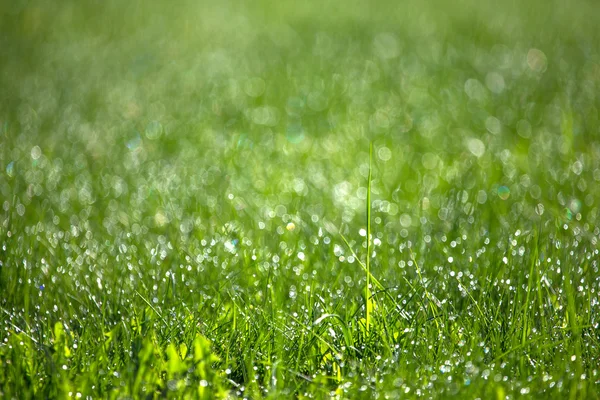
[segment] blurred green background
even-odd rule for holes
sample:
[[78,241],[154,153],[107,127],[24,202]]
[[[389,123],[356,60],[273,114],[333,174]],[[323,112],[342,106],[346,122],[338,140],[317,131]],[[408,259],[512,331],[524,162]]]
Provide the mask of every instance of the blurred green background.
[[[198,213],[207,218],[242,209],[258,218],[268,209],[283,205],[289,214],[304,213],[311,204],[332,220],[343,216],[348,223],[364,200],[364,171],[369,140],[375,143],[379,169],[374,186],[376,195],[393,203],[390,221],[396,221],[400,213],[423,209],[422,199],[428,197],[434,222],[439,211],[447,208],[449,223],[473,212],[445,205],[448,191],[466,191],[467,202],[477,209],[479,190],[493,194],[499,185],[510,188],[512,210],[529,217],[534,208],[516,206],[548,199],[561,213],[572,198],[591,212],[584,214],[594,223],[598,212],[593,201],[598,165],[598,42],[594,2],[544,2],[491,4],[478,2],[332,2],[292,4],[277,2],[172,3],[68,2],[7,2],[2,9],[1,115],[3,126],[2,164],[11,171],[2,184],[2,196],[25,204],[46,202],[49,212],[68,212],[71,206],[90,210],[107,229],[118,227],[120,218],[150,228],[158,206],[163,205],[165,220],[184,223]],[[41,153],[32,159],[34,145]]]

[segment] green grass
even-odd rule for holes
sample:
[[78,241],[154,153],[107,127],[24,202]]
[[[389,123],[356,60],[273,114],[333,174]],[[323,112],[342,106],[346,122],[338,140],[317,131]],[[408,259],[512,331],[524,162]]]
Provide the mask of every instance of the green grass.
[[189,1],[165,3],[68,1],[58,2],[6,2],[0,9],[0,397],[6,398],[415,398],[549,398],[592,399],[600,397],[599,271],[600,203],[600,9],[591,1],[497,4],[483,2],[340,2],[299,3],[230,1],[217,6]]

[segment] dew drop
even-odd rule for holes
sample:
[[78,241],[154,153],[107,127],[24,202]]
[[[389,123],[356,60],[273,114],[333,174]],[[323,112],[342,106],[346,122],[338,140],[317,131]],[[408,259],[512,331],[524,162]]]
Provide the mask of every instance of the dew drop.
[[538,49],[533,48],[528,51],[527,57],[527,64],[532,71],[540,73],[545,71],[547,68],[547,57],[542,51]]
[[510,189],[506,186],[500,186],[497,191],[498,192],[498,196],[503,200],[507,200],[510,196]]
[[6,172],[8,176],[12,178],[15,174],[14,161],[9,162],[6,167]]
[[472,138],[467,140],[467,146],[470,152],[474,155],[479,158],[483,156],[485,152],[485,144],[481,140],[474,138]]

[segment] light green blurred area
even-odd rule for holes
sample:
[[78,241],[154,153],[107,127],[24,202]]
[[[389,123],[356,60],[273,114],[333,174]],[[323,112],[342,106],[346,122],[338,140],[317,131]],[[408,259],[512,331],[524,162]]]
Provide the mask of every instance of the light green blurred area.
[[[0,188],[3,198],[68,215],[74,203],[116,234],[119,219],[153,228],[158,210],[168,214],[165,220],[184,224],[187,215],[213,220],[216,213],[226,220],[249,216],[255,223],[283,204],[287,215],[310,218],[318,208],[320,216],[349,223],[362,213],[368,143],[374,142],[376,158],[374,190],[389,230],[398,225],[398,213],[421,214],[432,224],[447,230],[466,221],[493,213],[503,222],[537,220],[536,207],[542,203],[553,216],[564,216],[566,207],[583,222],[593,228],[598,214],[596,181],[600,178],[598,127],[600,68],[595,2],[540,2],[496,4],[472,1],[438,2],[224,2],[75,2],[7,2],[2,9],[0,117],[4,131],[0,160],[9,178]],[[510,200],[490,209],[485,202],[496,197],[501,186],[510,191]],[[459,210],[450,199],[459,192],[465,206]]]
[[[592,181],[597,164],[599,57],[594,3],[534,2],[523,4],[467,2],[301,2],[152,3],[110,2],[17,2],[4,4],[2,13],[1,116],[5,131],[1,162],[23,170],[32,148],[38,145],[50,162],[84,163],[91,174],[79,179],[89,183],[91,199],[108,198],[112,183],[98,183],[95,176],[102,171],[122,177],[133,190],[140,175],[165,196],[175,196],[190,209],[189,196],[223,198],[225,191],[242,194],[245,205],[277,207],[279,194],[288,191],[294,177],[307,183],[311,196],[330,198],[333,186],[349,181],[353,192],[362,186],[360,169],[370,140],[385,154],[374,188],[386,199],[395,192],[402,209],[415,211],[423,197],[432,197],[435,214],[443,205],[446,189],[466,189],[472,200],[477,192],[515,183],[513,198],[526,199],[532,185],[537,188],[531,202],[554,195],[567,180],[559,174],[580,159]],[[68,189],[73,181],[59,177],[47,190]],[[199,177],[208,170],[216,174],[215,184],[203,185]],[[139,207],[140,199],[119,199],[121,207]],[[176,191],[166,188],[158,176],[169,182],[177,175]],[[5,199],[14,195],[6,184],[1,188]],[[64,197],[51,200],[65,210]],[[152,215],[157,204],[151,204],[146,211]],[[215,210],[204,207],[207,217]],[[354,207],[361,201],[352,195]]]

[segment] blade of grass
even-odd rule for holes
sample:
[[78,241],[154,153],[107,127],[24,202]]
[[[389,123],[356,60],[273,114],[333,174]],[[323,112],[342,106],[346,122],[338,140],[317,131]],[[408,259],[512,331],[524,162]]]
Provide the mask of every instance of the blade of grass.
[[167,327],[169,327],[169,325],[160,312],[145,298],[136,290],[135,289],[135,293],[152,309],[165,325]]
[[366,258],[366,272],[365,295],[366,321],[366,333],[369,334],[371,319],[371,315],[373,306],[371,302],[370,289],[370,279],[371,275],[370,270],[371,246],[371,195],[372,173],[372,160],[373,144],[371,141],[369,149],[369,167],[367,191],[366,208],[367,239]]

